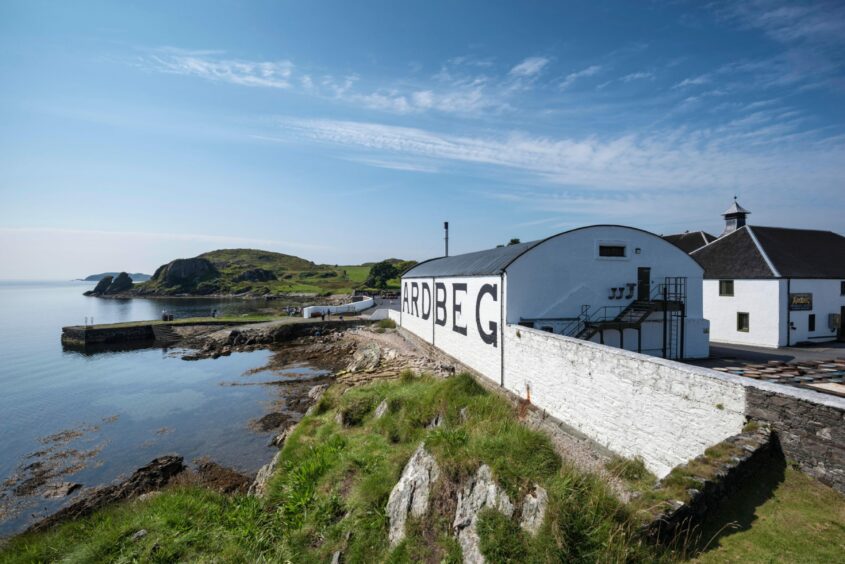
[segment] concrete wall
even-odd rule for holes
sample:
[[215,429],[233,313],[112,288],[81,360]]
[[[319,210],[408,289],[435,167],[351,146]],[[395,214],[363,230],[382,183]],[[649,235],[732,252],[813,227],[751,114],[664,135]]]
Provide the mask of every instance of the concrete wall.
[[[813,309],[809,311],[790,311],[790,319],[795,328],[790,331],[790,343],[794,344],[802,341],[823,342],[835,339],[837,335],[836,331],[829,329],[828,318],[829,314],[838,314],[845,305],[845,296],[841,295],[840,288],[840,280],[800,280],[794,279],[789,281],[789,293],[811,293],[813,297]],[[815,331],[810,332],[808,319],[810,314],[815,314],[816,318]],[[784,308],[787,303],[784,299]]]
[[703,453],[706,448],[740,432],[745,422],[745,390],[739,382],[709,370],[509,324],[505,327],[504,364],[504,387],[538,406],[610,450],[627,457],[642,457],[647,467],[659,477],[663,477],[675,466]]
[[356,313],[370,308],[375,305],[373,298],[367,298],[363,300],[337,306],[311,306],[303,308],[302,312],[303,318],[310,318],[314,316],[325,314],[337,314]]
[[[710,322],[710,340],[716,342],[751,345],[774,348],[785,344],[785,322],[781,322],[779,312],[785,309],[786,300],[785,291],[785,282],[780,280],[734,280],[734,296],[719,296],[719,280],[707,280],[703,282],[703,297],[704,315]],[[748,312],[750,321],[748,332],[737,331],[737,312]]]

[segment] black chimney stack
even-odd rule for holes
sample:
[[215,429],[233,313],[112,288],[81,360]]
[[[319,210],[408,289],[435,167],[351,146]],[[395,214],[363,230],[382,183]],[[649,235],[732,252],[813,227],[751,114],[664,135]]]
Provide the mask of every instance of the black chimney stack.
[[445,256],[448,257],[449,255],[449,224],[447,220],[445,223],[444,221],[445,239]]

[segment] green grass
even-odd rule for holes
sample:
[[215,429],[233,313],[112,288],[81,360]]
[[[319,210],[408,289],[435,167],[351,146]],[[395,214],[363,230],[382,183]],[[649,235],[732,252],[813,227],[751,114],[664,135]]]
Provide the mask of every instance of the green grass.
[[760,563],[821,563],[842,561],[845,553],[845,497],[797,470],[787,467],[776,475],[757,482],[747,491],[743,492],[722,509],[721,521],[733,524],[716,530],[714,525],[705,525],[703,535],[706,540],[714,539],[711,548],[695,560],[701,563],[745,562]]
[[[517,507],[536,483],[548,490],[549,506],[544,523],[536,537],[521,531],[516,516],[511,520],[494,511],[483,511],[478,523],[482,550],[490,562],[657,562],[674,560],[678,556],[641,542],[634,532],[638,519],[632,519],[632,507],[621,504],[597,476],[580,472],[559,458],[546,436],[519,423],[512,405],[487,392],[466,374],[443,380],[405,374],[397,381],[375,383],[345,391],[335,385],[322,397],[313,414],[303,419],[284,445],[281,467],[271,480],[267,497],[260,501],[240,495],[224,496],[193,487],[171,487],[152,500],[128,502],[43,533],[14,538],[0,553],[0,562],[64,561],[68,562],[137,561],[327,562],[340,549],[346,562],[461,562],[461,553],[451,528],[457,491],[484,462]],[[834,561],[843,551],[845,506],[841,495],[789,469],[769,500],[762,494],[751,519],[747,507],[736,509],[737,521],[750,526],[718,537],[713,549],[700,555],[700,561],[803,562]],[[407,461],[422,440],[442,468],[428,515],[407,525],[407,538],[392,551],[387,542],[386,502]],[[640,461],[615,460],[607,466],[625,480],[645,483],[652,479]],[[388,403],[387,413],[376,421],[372,411],[382,400]],[[428,429],[427,424],[438,414],[446,421],[440,428]],[[142,528],[149,534],[134,541],[132,535]],[[760,488],[769,491],[773,486],[761,482]]]
[[[485,391],[466,375],[443,380],[405,376],[400,381],[373,384],[340,394],[336,387],[329,390],[314,415],[305,418],[288,440],[282,454],[283,466],[272,479],[267,499],[258,501],[242,496],[226,497],[193,488],[171,488],[151,500],[129,502],[44,533],[14,538],[0,555],[1,562],[60,560],[80,562],[119,561],[267,561],[326,562],[336,550],[343,550],[345,562],[409,562],[423,559],[460,562],[460,550],[450,530],[458,484],[485,462],[491,466],[495,477],[517,504],[536,482],[549,490],[551,509],[547,523],[536,538],[526,536],[515,549],[508,533],[515,525],[495,523],[483,535],[492,556],[502,551],[535,561],[655,560],[657,553],[639,543],[627,528],[624,509],[597,478],[579,473],[562,462],[546,437],[519,424],[510,405]],[[388,548],[385,508],[390,491],[419,442],[425,441],[444,471],[433,506],[451,503],[451,511],[431,512],[427,518],[409,525],[409,537],[393,551]],[[376,421],[371,411],[384,399],[389,407],[387,415]],[[439,413],[445,417],[445,426],[431,430],[425,426]],[[134,542],[131,535],[144,528],[149,534]],[[344,414],[348,427],[335,422],[337,412]],[[466,420],[459,414],[466,407]]]

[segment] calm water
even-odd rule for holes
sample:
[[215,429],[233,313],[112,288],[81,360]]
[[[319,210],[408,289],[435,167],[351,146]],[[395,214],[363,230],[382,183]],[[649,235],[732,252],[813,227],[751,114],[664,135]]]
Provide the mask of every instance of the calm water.
[[[52,459],[66,465],[83,463],[85,467],[69,476],[52,478],[50,482],[70,481],[89,486],[110,482],[163,454],[174,453],[184,456],[187,463],[202,455],[240,471],[254,472],[273,455],[267,446],[269,433],[256,433],[248,428],[249,421],[265,414],[285,388],[274,386],[231,386],[225,384],[261,382],[270,379],[266,373],[245,377],[244,371],[265,365],[270,351],[239,353],[213,360],[183,361],[171,351],[149,349],[88,355],[63,350],[60,341],[61,326],[81,323],[86,315],[100,323],[153,319],[165,308],[179,317],[206,313],[213,307],[225,315],[247,313],[263,306],[263,302],[192,300],[108,300],[81,296],[93,283],[70,282],[52,283],[0,282],[0,459],[0,504],[6,504],[6,516],[0,507],[0,537],[22,529],[33,512],[53,511],[62,503],[45,499],[40,495],[18,496],[9,491],[22,481],[14,476],[27,476],[26,465]],[[9,515],[9,504],[23,504],[14,515]],[[49,438],[68,429],[73,433]]]

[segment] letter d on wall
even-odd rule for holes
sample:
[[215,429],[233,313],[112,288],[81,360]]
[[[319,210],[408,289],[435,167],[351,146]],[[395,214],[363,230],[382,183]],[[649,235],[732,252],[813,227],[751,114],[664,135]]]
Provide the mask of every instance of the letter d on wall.
[[495,321],[490,321],[488,325],[489,332],[485,332],[482,326],[481,317],[481,303],[484,296],[489,294],[492,298],[493,302],[497,302],[497,284],[484,284],[481,288],[477,296],[476,305],[476,320],[477,328],[483,342],[497,347],[498,325]]

